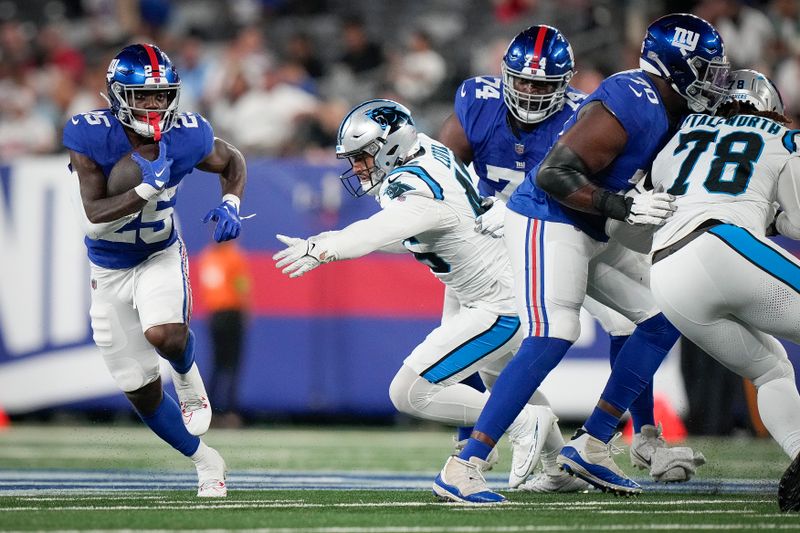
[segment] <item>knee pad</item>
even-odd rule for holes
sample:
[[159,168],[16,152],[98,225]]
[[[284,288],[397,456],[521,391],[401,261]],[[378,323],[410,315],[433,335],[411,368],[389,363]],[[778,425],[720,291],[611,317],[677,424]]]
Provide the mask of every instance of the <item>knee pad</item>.
[[131,358],[117,359],[118,364],[113,369],[109,365],[109,370],[117,386],[124,392],[133,392],[155,381],[159,376],[159,374],[146,371],[135,359]]
[[[573,344],[580,335],[581,330],[580,319],[580,307],[572,307],[565,305],[550,305],[547,310],[547,326],[545,332],[540,336],[563,339]],[[535,331],[535,326],[531,331]],[[528,336],[534,336],[533,334]]]
[[392,403],[397,410],[403,413],[409,414],[413,414],[413,411],[410,400],[410,391],[415,380],[421,378],[416,373],[407,366],[403,365],[396,374],[391,383],[389,389],[389,396]]
[[96,304],[93,303],[89,310],[93,335],[93,340],[98,347],[111,347],[113,338],[112,333],[112,323],[113,305],[104,303]]
[[147,341],[141,331],[139,323],[132,315],[128,317],[122,309],[122,317],[112,303],[101,302],[92,304],[90,311],[93,338],[101,353],[108,370],[118,387],[125,392],[135,391],[154,381],[160,376],[159,358],[154,349]]

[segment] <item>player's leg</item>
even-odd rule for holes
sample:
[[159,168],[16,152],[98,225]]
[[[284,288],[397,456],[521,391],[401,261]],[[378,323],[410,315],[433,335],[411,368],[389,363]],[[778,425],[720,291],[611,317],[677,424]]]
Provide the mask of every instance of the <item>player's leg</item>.
[[[512,467],[509,477],[509,486],[523,491],[543,493],[556,492],[565,493],[582,491],[592,487],[582,480],[568,475],[557,465],[556,460],[558,454],[565,443],[561,430],[558,424],[558,418],[553,412],[546,396],[537,389],[528,401],[529,406],[523,409],[523,413],[527,410],[536,416],[532,419],[536,431],[524,433],[524,435],[532,435],[536,432],[536,437],[527,441],[531,452],[529,460],[524,459],[529,456],[524,453],[516,453],[511,457],[523,460],[512,461]],[[503,358],[489,364],[480,371],[481,378],[491,391],[496,381],[509,359]],[[542,465],[542,470],[536,474],[531,471],[536,467],[534,462],[537,455]],[[520,450],[525,446],[518,446]]]
[[191,434],[202,435],[207,431],[211,420],[211,405],[195,360],[195,337],[189,326],[191,311],[191,291],[188,274],[188,260],[183,242],[179,239],[166,250],[153,255],[135,269],[134,300],[146,338],[171,365],[173,381],[187,429]]
[[[637,398],[633,401],[628,409],[631,415],[634,432],[633,440],[629,452],[632,464],[636,467],[651,470],[652,457],[656,449],[670,450],[665,440],[661,437],[662,431],[661,425],[656,425],[654,414],[654,401],[653,382],[651,381]],[[584,307],[597,318],[610,336],[611,350],[610,357],[612,369],[615,363],[618,353],[633,331],[635,324],[617,312],[587,296]],[[650,262],[646,255],[630,252],[617,242],[611,240],[599,259],[608,258],[616,262],[616,266],[624,271],[627,276],[639,281],[648,286]],[[661,454],[673,454],[678,461],[686,451],[682,449],[675,449],[671,451],[662,451]],[[687,481],[689,477],[680,477],[681,469],[671,471],[680,478],[669,481]]]
[[[507,210],[505,239],[512,263],[517,307],[526,337],[517,353],[499,376],[488,401],[477,422],[472,436],[458,458],[460,462],[448,461],[440,477],[446,477],[450,470],[463,469],[459,475],[452,474],[454,479],[469,478],[466,468],[469,461],[484,461],[503,433],[518,415],[546,376],[560,361],[580,332],[579,309],[585,295],[585,287],[588,271],[588,257],[594,254],[596,242],[570,225],[533,220]],[[496,495],[496,501],[502,501],[502,496]]]
[[[772,242],[755,237],[740,228],[729,226],[721,231],[721,235],[704,235],[674,254],[663,259],[653,267],[653,293],[666,314],[687,337],[731,370],[751,380],[758,390],[759,414],[773,437],[793,461],[779,484],[779,502],[782,510],[800,510],[800,421],[800,395],[797,390],[793,369],[781,344],[773,337],[753,326],[751,320],[761,327],[783,332],[797,343],[800,308],[800,263]],[[675,291],[674,286],[681,272],[692,274],[679,280],[687,286],[687,291]],[[702,288],[702,293],[690,292]]]
[[[520,323],[516,315],[504,316],[479,308],[464,308],[452,318],[431,332],[422,343],[411,352],[390,385],[390,398],[399,411],[420,418],[457,426],[471,426],[477,419],[486,401],[487,395],[463,383],[463,377],[475,374],[477,370],[500,358],[509,359],[521,341]],[[516,424],[512,424],[509,432],[512,438],[530,429],[525,422],[529,415],[525,413]],[[494,462],[490,456],[487,461],[491,467]]]
[[128,398],[145,424],[163,440],[195,463],[199,477],[198,496],[225,496],[225,465],[218,453],[204,444],[198,437],[190,434],[185,428],[181,411],[174,399],[163,391],[159,373],[159,358],[153,347],[144,337],[138,315],[132,304],[133,270],[109,270],[92,266],[92,277],[96,288],[91,291],[92,303],[90,314],[94,338],[112,377]]
[[[457,297],[451,288],[445,285],[443,301],[442,317],[441,324],[444,325],[461,311],[461,305]],[[473,429],[471,424],[467,426],[459,426],[456,430],[455,443],[456,453],[461,451]],[[462,380],[463,384],[473,388],[479,392],[484,392],[486,389],[485,385],[477,373],[473,373]],[[497,454],[495,454],[494,458],[496,463]]]
[[633,402],[649,385],[659,365],[679,336],[678,332],[657,309],[639,268],[625,250],[606,248],[591,260],[588,291],[591,296],[619,312],[637,324],[635,331],[621,349],[597,406],[583,426],[562,451],[558,458],[559,463],[567,470],[602,489],[620,493],[637,493],[642,489],[618,468],[611,457],[612,441],[620,419]]
[[[636,325],[630,320],[616,311],[587,295],[583,306],[600,324],[603,329],[609,336],[609,357],[611,368],[615,363],[619,352],[635,329]],[[640,395],[634,400],[629,409],[635,434],[641,434],[643,425],[655,427],[655,421],[653,413],[654,406],[653,387],[652,381]],[[635,254],[640,260],[642,272],[648,272],[650,264],[646,257],[641,254]],[[609,243],[609,246],[621,246],[615,243]]]

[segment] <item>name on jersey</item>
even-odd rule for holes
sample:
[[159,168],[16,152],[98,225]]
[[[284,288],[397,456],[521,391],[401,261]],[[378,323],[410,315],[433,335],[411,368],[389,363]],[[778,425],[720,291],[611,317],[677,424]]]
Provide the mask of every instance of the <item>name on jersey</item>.
[[747,127],[760,129],[765,131],[770,134],[778,134],[783,126],[767,118],[748,115],[736,115],[728,118],[722,117],[716,117],[703,114],[691,114],[683,122],[682,127],[695,127],[704,126],[715,127],[724,124],[737,127]]

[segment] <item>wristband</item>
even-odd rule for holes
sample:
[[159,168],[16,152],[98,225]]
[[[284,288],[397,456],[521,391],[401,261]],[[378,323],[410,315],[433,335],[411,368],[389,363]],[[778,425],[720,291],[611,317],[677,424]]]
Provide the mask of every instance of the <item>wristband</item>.
[[237,213],[239,212],[241,200],[238,196],[228,193],[230,194],[225,194],[222,198],[222,203],[228,202],[232,204],[235,208]]
[[632,198],[623,196],[604,189],[597,189],[592,192],[592,205],[600,214],[606,217],[618,220],[625,220],[629,213],[633,202]]
[[135,186],[133,190],[135,191],[137,195],[148,202],[160,194],[160,190],[157,189],[148,184],[144,183],[140,183],[139,185]]

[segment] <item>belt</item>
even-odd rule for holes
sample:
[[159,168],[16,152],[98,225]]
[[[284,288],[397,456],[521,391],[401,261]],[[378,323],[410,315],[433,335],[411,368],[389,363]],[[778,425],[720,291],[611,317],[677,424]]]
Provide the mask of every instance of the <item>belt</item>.
[[654,252],[653,251],[651,263],[652,265],[663,259],[676,252],[713,227],[720,225],[725,223],[715,219],[709,219],[700,224],[700,225],[684,237],[667,247]]

